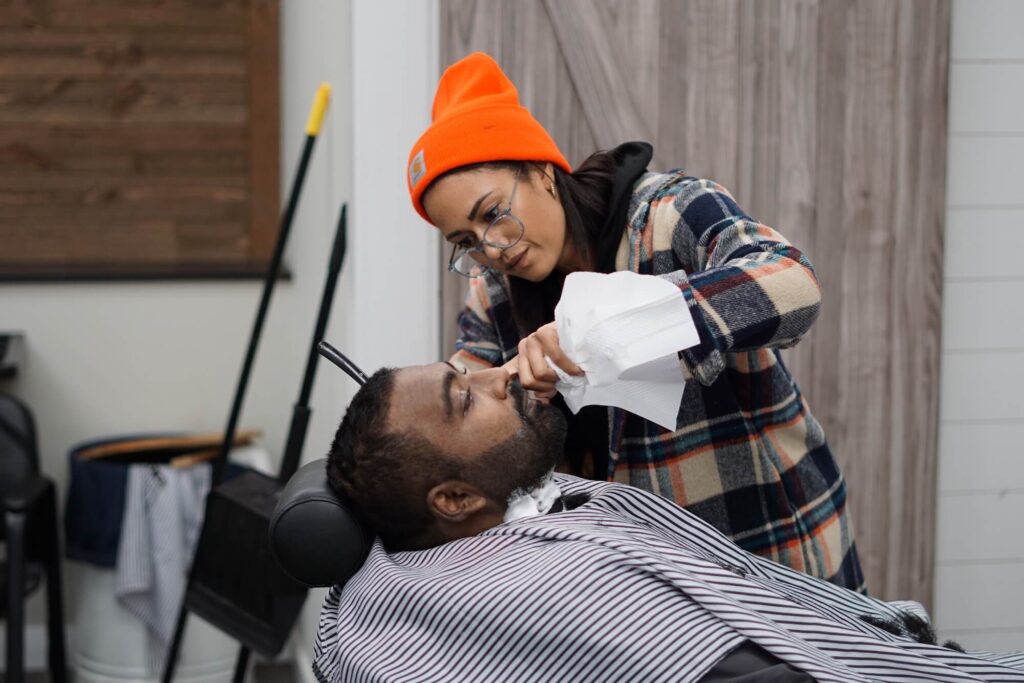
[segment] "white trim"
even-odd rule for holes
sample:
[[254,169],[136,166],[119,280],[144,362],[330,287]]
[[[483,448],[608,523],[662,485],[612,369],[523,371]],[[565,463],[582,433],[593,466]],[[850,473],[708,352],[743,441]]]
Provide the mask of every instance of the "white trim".
[[[335,107],[348,129],[337,131],[352,153],[346,160],[352,187],[349,221],[349,247],[332,326],[340,332],[328,336],[365,371],[372,372],[381,366],[432,362],[441,358],[441,295],[438,235],[414,212],[405,185],[408,152],[429,121],[432,99],[440,68],[440,14],[438,0],[411,3],[404,0],[353,0],[349,6],[348,41],[350,45],[351,91],[336,96]],[[311,667],[315,630],[321,601],[311,594],[292,640],[292,650],[300,683],[317,683]],[[343,378],[337,416],[341,414],[356,386]]]
[[437,81],[437,41],[438,7],[436,1],[410,3],[403,0],[354,0],[351,5],[353,194],[350,221],[350,265],[353,278],[354,316],[349,330],[352,359],[369,373],[384,365],[398,366],[439,361],[440,260],[437,233],[414,211],[405,185],[409,150],[429,123],[432,97]]

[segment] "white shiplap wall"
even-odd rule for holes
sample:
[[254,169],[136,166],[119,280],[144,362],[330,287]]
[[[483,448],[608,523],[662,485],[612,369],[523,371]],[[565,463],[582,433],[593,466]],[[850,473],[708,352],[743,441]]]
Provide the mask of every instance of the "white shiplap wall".
[[942,637],[955,639],[968,648],[1024,651],[1024,326],[1024,168],[1024,0],[953,0],[951,31],[946,246],[943,313],[935,618]]

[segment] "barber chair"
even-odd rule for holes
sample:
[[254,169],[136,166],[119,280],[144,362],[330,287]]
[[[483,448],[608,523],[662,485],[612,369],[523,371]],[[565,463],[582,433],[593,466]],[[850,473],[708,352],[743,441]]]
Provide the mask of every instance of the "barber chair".
[[359,522],[329,486],[326,475],[326,459],[321,459],[309,463],[298,470],[291,478],[281,493],[270,522],[269,533],[270,550],[282,570],[296,581],[309,587],[324,587],[344,583],[356,573],[363,564],[373,543],[374,534]]
[[6,620],[6,682],[11,683],[24,683],[24,599],[38,588],[44,575],[47,589],[48,624],[48,657],[52,680],[61,683],[67,680],[65,652],[56,491],[52,481],[40,475],[34,418],[27,405],[9,394],[0,394],[0,497],[3,503],[4,521],[0,536],[6,547],[6,559],[0,563],[0,616]]

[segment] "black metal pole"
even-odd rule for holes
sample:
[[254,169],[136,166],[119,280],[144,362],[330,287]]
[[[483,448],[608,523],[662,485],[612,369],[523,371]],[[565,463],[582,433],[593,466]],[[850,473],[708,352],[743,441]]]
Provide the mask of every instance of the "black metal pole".
[[303,383],[300,392],[299,403],[307,403],[311,394],[318,359],[317,346],[323,337],[329,318],[337,283],[347,247],[347,205],[343,204],[341,208],[326,279],[320,305],[317,322],[309,350]]
[[175,670],[187,616],[187,610],[184,597],[179,611],[172,640],[166,656],[164,669],[162,677],[162,683],[171,683]]
[[6,629],[6,680],[10,683],[24,683],[25,678],[24,663],[24,629],[25,623],[24,588],[26,556],[25,550],[27,514],[22,511],[9,511],[5,513],[6,537],[6,588],[7,592]]
[[220,451],[213,463],[211,486],[220,484],[235,435],[245,394],[258,347],[271,297],[279,274],[282,260],[311,156],[317,137],[313,135],[307,135],[303,148],[295,179],[285,211],[282,217],[278,237],[265,279],[261,296],[231,408]]
[[339,275],[347,247],[347,207],[343,203],[340,212],[317,319],[306,362],[304,377],[299,396],[294,408],[285,450],[279,474],[279,481],[283,483],[288,481],[298,468],[311,411],[308,405],[314,382],[318,358],[317,345],[323,337],[329,317]]
[[244,683],[248,667],[248,664],[251,652],[249,648],[243,645],[240,649],[236,661],[236,666],[231,683]]
[[[221,482],[236,431],[237,425],[270,300],[276,281],[311,157],[329,99],[330,87],[324,83],[318,90],[306,126],[306,136],[287,204],[281,219],[276,245],[269,265],[241,373],[234,397],[220,450],[211,467],[211,489]],[[162,683],[172,683],[187,618],[187,599],[183,596],[172,640],[169,646],[161,679]],[[190,569],[186,590],[186,595],[192,582],[192,569]]]

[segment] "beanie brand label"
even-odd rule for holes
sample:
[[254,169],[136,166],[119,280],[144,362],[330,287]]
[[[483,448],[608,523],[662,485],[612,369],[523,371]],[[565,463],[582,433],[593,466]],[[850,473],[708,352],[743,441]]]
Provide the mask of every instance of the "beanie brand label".
[[412,160],[409,167],[410,186],[414,188],[427,171],[424,160],[424,151],[422,148]]

